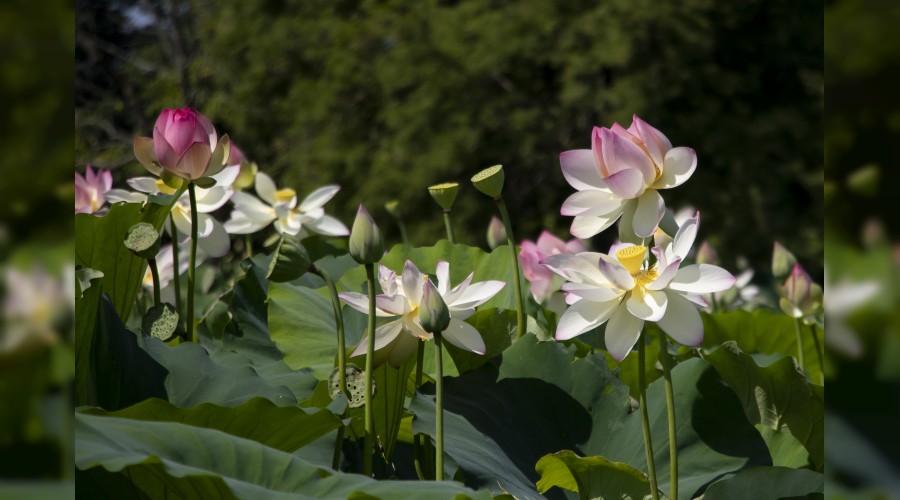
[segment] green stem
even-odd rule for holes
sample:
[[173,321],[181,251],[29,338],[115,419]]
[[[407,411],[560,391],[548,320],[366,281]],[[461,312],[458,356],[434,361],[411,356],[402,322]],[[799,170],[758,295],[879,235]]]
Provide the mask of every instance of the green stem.
[[805,370],[805,366],[803,348],[802,338],[800,324],[801,319],[797,318],[795,320],[795,329],[797,345],[797,359],[801,370]]
[[154,305],[159,305],[161,301],[160,294],[160,280],[157,263],[155,258],[150,258],[152,259],[148,259],[148,263],[151,273],[153,283]]
[[375,277],[373,264],[365,264],[368,287],[368,300],[369,304],[367,353],[365,365],[365,427],[366,433],[364,442],[363,461],[363,473],[371,478],[375,434],[374,423],[374,408],[372,398],[373,372],[374,368],[375,334]]
[[435,431],[436,435],[435,470],[435,480],[439,481],[443,481],[443,384],[442,380],[443,376],[442,363],[442,341],[440,333],[434,333],[435,353],[436,375],[436,412],[435,417],[436,427]]
[[343,443],[345,429],[344,425],[338,428],[334,449],[332,465],[332,469],[336,470],[340,470],[341,456],[341,450]]
[[508,212],[505,203],[501,197],[495,200],[501,213],[502,219],[505,227],[513,271],[514,287],[517,311],[517,338],[523,337],[526,330],[526,323],[524,307],[524,301],[521,288],[519,264],[517,256],[514,236]]
[[62,383],[62,395],[64,410],[64,416],[61,426],[60,436],[61,468],[61,477],[63,481],[70,481],[74,479],[74,458],[73,445],[74,412],[73,397],[73,382],[69,380]]
[[194,306],[195,284],[195,272],[198,232],[198,218],[195,183],[189,182],[188,187],[191,211],[191,235],[190,252],[188,274],[187,308],[186,315],[187,337],[193,342],[198,342],[194,325]]
[[652,500],[659,500],[658,486],[657,483],[649,421],[646,397],[645,362],[646,353],[645,338],[645,334],[642,330],[638,340],[638,354],[639,404],[641,413],[644,444],[646,455],[647,467],[651,490]]
[[[422,436],[419,432],[413,435],[413,442],[414,464],[417,476],[421,481],[426,479],[421,459],[422,449]],[[415,378],[415,391],[422,384],[423,372],[424,346],[424,341],[418,341],[417,352],[417,360]]]
[[403,245],[409,245],[406,227],[404,223],[401,219],[397,219],[397,223],[400,231],[401,239]]
[[[332,278],[326,271],[318,266],[312,265],[310,269],[324,280],[329,291],[333,307],[337,331],[338,343],[339,394],[344,394],[349,399],[346,389],[346,356],[345,337],[343,321],[341,309],[341,304],[336,287]],[[333,461],[333,467],[336,471],[340,464],[341,449],[344,435],[343,427],[341,427],[338,433],[335,445]]]
[[252,234],[249,234],[249,233],[245,235],[245,241],[244,241],[246,249],[247,259],[251,259],[253,257]]
[[819,380],[824,387],[825,380],[824,363],[822,350],[819,341],[815,328],[815,324],[810,324],[809,329],[814,341],[820,372],[821,379]]
[[175,293],[175,308],[180,318],[182,313],[181,300],[180,271],[178,231],[174,221],[170,215],[170,230],[172,238],[173,274],[173,285]]
[[446,209],[443,212],[443,218],[446,230],[447,238],[451,244],[455,244],[455,238],[453,229],[450,218],[450,210]]
[[670,462],[670,486],[669,497],[673,499],[678,499],[678,465],[677,444],[676,421],[673,384],[671,374],[671,370],[673,367],[673,360],[668,350],[668,344],[665,333],[659,330],[660,347],[660,351],[659,355],[664,375],[668,423]]

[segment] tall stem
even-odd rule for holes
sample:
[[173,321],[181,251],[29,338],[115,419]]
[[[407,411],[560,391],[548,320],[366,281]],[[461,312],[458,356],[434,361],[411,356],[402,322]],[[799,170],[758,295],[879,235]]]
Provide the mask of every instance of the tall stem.
[[155,258],[149,258],[148,261],[148,265],[150,269],[153,283],[154,305],[159,305],[161,301],[160,294],[160,280],[157,263]]
[[814,341],[820,372],[821,379],[819,384],[824,385],[825,381],[824,363],[822,351],[817,334],[815,328],[815,324],[810,324],[809,329]]
[[366,433],[364,442],[363,467],[363,473],[368,476],[372,476],[372,465],[375,435],[374,422],[374,410],[372,396],[373,375],[375,343],[375,277],[373,264],[365,264],[367,278],[369,310],[367,335],[368,333],[367,352],[365,367],[365,429]]
[[194,306],[195,284],[195,272],[198,232],[198,217],[196,197],[196,191],[194,183],[190,182],[188,186],[191,211],[191,231],[190,254],[188,273],[187,309],[186,314],[187,337],[193,342],[197,342],[196,334],[194,326]]
[[450,210],[446,208],[443,212],[443,218],[446,230],[447,238],[451,244],[455,244],[455,238],[453,229],[450,218]]
[[249,233],[245,235],[245,239],[244,241],[246,249],[247,258],[250,259],[253,257],[252,236],[253,235]]
[[645,365],[646,350],[645,343],[645,334],[642,330],[638,340],[638,361],[639,365],[638,369],[639,383],[639,404],[641,413],[644,443],[646,455],[647,467],[651,490],[652,500],[659,500],[658,486],[657,483],[649,421],[646,397],[646,377],[644,369]]
[[797,347],[797,359],[801,370],[805,370],[805,366],[803,349],[803,345],[800,324],[801,319],[797,318],[795,320],[795,328]]
[[340,470],[341,458],[341,448],[342,448],[345,431],[345,426],[338,427],[337,434],[333,454],[332,469],[336,470]]
[[[419,480],[425,480],[426,478],[421,459],[422,449],[422,435],[416,432],[413,437],[414,466]],[[424,348],[424,341],[418,341],[417,350],[417,360],[415,378],[415,391],[422,384],[423,372]]]
[[435,469],[435,480],[439,481],[443,481],[443,384],[442,380],[443,376],[442,363],[442,339],[440,333],[434,333],[435,352],[436,374],[436,412],[435,417],[436,427],[435,432],[436,436]]
[[182,313],[182,308],[180,278],[180,269],[179,250],[178,231],[174,221],[170,216],[170,231],[172,238],[173,274],[173,285],[175,293],[175,308],[180,318]]
[[677,500],[678,496],[678,466],[676,422],[673,384],[671,376],[671,370],[673,366],[673,361],[668,349],[668,344],[665,333],[660,330],[659,334],[660,346],[660,351],[659,355],[664,375],[668,423],[670,462],[670,484],[669,497]]
[[516,252],[515,240],[508,212],[505,203],[502,198],[496,198],[496,202],[500,211],[505,228],[507,237],[507,244],[509,248],[513,273],[515,295],[517,311],[517,338],[523,337],[526,330],[526,323],[524,307],[524,301],[521,288],[519,264]]
[[[339,393],[347,396],[346,385],[346,353],[344,327],[341,309],[341,304],[335,284],[329,273],[318,266],[312,265],[310,269],[324,280],[329,291],[333,307],[337,332],[338,344]],[[333,469],[337,470],[340,464],[341,449],[344,436],[344,430],[342,426],[338,432],[334,449],[333,464]]]
[[401,237],[402,244],[405,245],[409,244],[406,227],[402,219],[397,219],[397,222]]

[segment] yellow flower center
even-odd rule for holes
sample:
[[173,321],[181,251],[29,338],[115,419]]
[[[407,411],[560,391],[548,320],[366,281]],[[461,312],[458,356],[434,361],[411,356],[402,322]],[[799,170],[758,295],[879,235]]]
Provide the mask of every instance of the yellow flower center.
[[291,201],[296,195],[296,191],[290,188],[285,188],[275,192],[275,197],[278,202],[282,203],[286,203]]
[[157,179],[155,182],[158,192],[163,194],[170,195],[175,193],[177,190],[169,186],[161,179]]
[[636,245],[624,248],[616,252],[615,256],[626,270],[633,276],[635,276],[639,274],[645,258],[647,248],[641,245]]

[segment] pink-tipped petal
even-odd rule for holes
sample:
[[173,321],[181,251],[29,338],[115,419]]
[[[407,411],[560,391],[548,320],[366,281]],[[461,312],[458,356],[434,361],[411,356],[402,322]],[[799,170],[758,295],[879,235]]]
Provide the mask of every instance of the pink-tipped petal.
[[594,161],[594,157],[591,150],[573,150],[562,152],[559,157],[561,169],[565,178],[570,185],[577,190],[596,189],[605,186],[601,173]]
[[561,290],[568,293],[585,299],[589,301],[598,302],[606,302],[620,298],[624,292],[619,289],[606,286],[602,286],[591,284],[569,282],[562,285]]
[[672,256],[682,259],[686,258],[692,247],[699,229],[699,223],[700,213],[698,212],[691,218],[681,225],[674,238],[672,244]]
[[[641,175],[642,184],[648,184],[654,181],[656,177],[656,170],[650,158],[642,148],[630,140],[622,137],[609,130],[601,130],[601,135],[603,142],[603,158],[611,176],[622,171],[635,171]],[[605,180],[609,183],[608,176]]]
[[695,305],[677,293],[667,291],[668,303],[665,314],[657,323],[671,338],[685,346],[696,347],[703,342],[703,324]]
[[[365,314],[369,313],[368,297],[367,295],[355,292],[343,292],[339,294],[339,298],[351,307]],[[394,316],[392,314],[382,311],[376,307],[376,316],[383,317]],[[376,305],[377,303],[377,297],[376,299]]]
[[697,294],[711,293],[724,291],[729,289],[735,284],[735,278],[727,271],[717,266],[706,264],[694,264],[680,269],[669,284],[669,288],[673,290]]
[[645,287],[649,290],[661,290],[667,287],[678,271],[681,263],[681,259],[676,259],[676,260],[663,267],[657,278]]
[[654,187],[658,189],[666,189],[675,187],[681,185],[691,177],[695,170],[697,165],[697,157],[696,153],[693,149],[685,147],[679,147],[670,150],[666,153],[661,176],[654,182]]
[[[573,193],[565,200],[560,210],[561,215],[568,216],[604,216],[612,212],[623,204],[622,199],[614,195],[610,192],[597,190],[584,190]],[[554,243],[557,250],[564,248],[565,243],[557,238]],[[550,250],[541,248],[543,252],[548,254],[552,252]],[[539,237],[538,246],[541,247],[541,241]]]
[[623,199],[632,199],[638,197],[644,190],[644,178],[638,170],[628,169],[619,171],[604,179],[608,188],[617,196]]
[[638,199],[638,203],[634,215],[632,223],[632,227],[636,235],[642,238],[650,237],[655,231],[665,212],[665,205],[663,199],[656,190],[646,190]]
[[639,137],[654,163],[659,166],[662,166],[667,152],[672,149],[672,145],[668,138],[658,130],[642,120],[636,115],[634,115],[632,125],[629,129],[630,132]]

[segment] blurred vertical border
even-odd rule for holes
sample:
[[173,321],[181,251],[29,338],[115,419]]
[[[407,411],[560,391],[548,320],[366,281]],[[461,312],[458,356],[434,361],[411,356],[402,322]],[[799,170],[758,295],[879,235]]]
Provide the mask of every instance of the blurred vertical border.
[[74,498],[71,427],[72,413],[71,395],[74,367],[72,344],[74,313],[73,221],[72,210],[74,192],[71,171],[74,161],[74,0],[5,0],[0,5],[0,144],[2,171],[0,182],[0,301],[2,328],[0,335],[0,499]]

